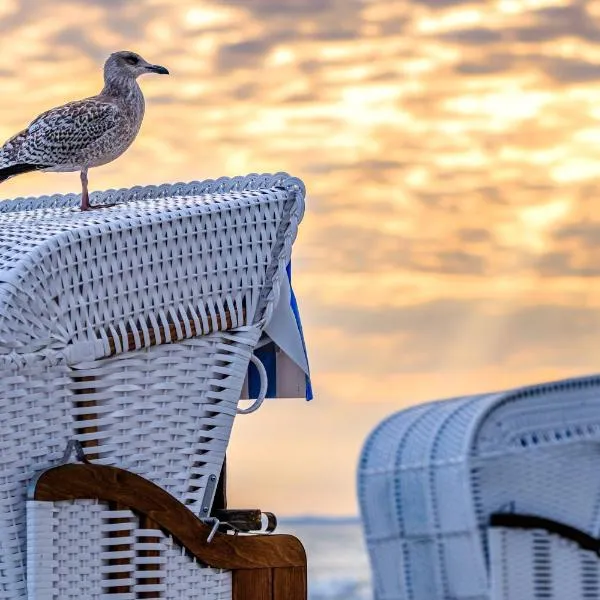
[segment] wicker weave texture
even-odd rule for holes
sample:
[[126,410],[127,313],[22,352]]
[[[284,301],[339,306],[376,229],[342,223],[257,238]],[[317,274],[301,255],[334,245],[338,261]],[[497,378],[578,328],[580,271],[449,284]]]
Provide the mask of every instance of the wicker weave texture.
[[105,549],[102,545],[102,518],[105,508],[91,501],[84,501],[76,503],[50,503],[27,501],[28,524],[27,531],[27,598],[34,600],[50,600],[84,598],[100,600],[102,596],[103,560]]
[[[510,392],[455,399],[418,406],[389,417],[371,435],[364,446],[359,469],[359,496],[373,572],[377,599],[491,600],[491,580],[498,581],[499,573],[490,574],[487,525],[491,513],[505,511],[536,515],[571,525],[596,536],[600,530],[600,477],[597,472],[600,435],[600,377],[587,377],[520,389]],[[573,589],[581,589],[591,553],[571,548],[568,560],[556,560],[556,580],[574,578]],[[519,553],[499,553],[497,544],[492,568],[525,570],[527,562],[519,559]],[[565,583],[535,595],[516,595],[509,598],[583,598],[588,596],[561,596]],[[520,536],[530,545],[532,535]],[[574,560],[578,568],[566,568]]]
[[218,478],[223,461],[250,357],[260,335],[260,329],[255,326],[183,340],[175,344],[165,344],[74,366],[71,387],[76,408],[75,437],[85,445],[85,453],[98,463],[118,466],[151,480],[183,502],[199,516],[207,516],[200,505],[209,477]]
[[498,528],[491,528],[489,537],[491,572],[491,600],[536,599],[568,599],[595,600],[600,598],[600,562],[597,555],[592,552],[581,550],[576,544],[541,530],[527,531]]
[[[175,321],[192,320],[202,333],[209,331],[209,320],[225,322],[227,311],[233,320],[232,328],[269,319],[279,291],[278,280],[283,277],[303,210],[303,189],[295,179],[272,176],[266,183],[275,187],[251,189],[214,193],[201,193],[203,185],[172,186],[170,191],[155,189],[132,191],[123,203],[109,210],[87,213],[69,207],[51,208],[60,203],[57,199],[0,203],[0,352],[30,352],[45,348],[62,348],[79,341],[89,342],[85,349],[97,358],[109,354],[107,337],[125,330],[135,331],[143,343],[147,329]],[[88,344],[97,339],[96,347]]]
[[70,435],[72,418],[70,413],[72,405],[68,388],[70,380],[68,367],[36,361],[30,365],[20,366],[14,363],[5,364],[1,377],[0,412],[2,419],[0,433],[0,599],[11,600],[24,597],[26,592],[26,529],[25,501],[27,485],[36,470],[49,467],[58,462],[61,458]]
[[91,501],[61,502],[57,503],[29,501],[27,505],[28,517],[28,600],[35,600],[134,600],[142,596],[147,600],[231,600],[231,572],[201,566],[187,555],[172,539],[159,530],[141,528],[137,518],[128,510],[109,510],[105,504]]
[[169,600],[231,600],[232,594],[232,577],[230,571],[202,567],[183,553],[180,548],[173,542],[172,538],[161,536],[162,552],[165,562],[163,579],[166,590],[165,597]]
[[[0,432],[1,461],[0,534],[0,599],[5,600],[21,598],[25,592],[25,489],[34,472],[59,463],[68,440],[75,438],[85,444],[85,453],[97,462],[120,466],[148,478],[170,492],[201,517],[212,504],[212,495],[205,496],[208,480],[219,476],[250,356],[259,338],[261,328],[252,326],[143,349],[72,366],[40,359],[28,366],[5,361],[0,402],[3,423]],[[72,546],[78,557],[90,556],[90,539],[83,528],[80,546]],[[72,517],[70,541],[80,525],[79,514],[72,512],[61,516],[67,522]],[[59,589],[70,584],[61,577]]]

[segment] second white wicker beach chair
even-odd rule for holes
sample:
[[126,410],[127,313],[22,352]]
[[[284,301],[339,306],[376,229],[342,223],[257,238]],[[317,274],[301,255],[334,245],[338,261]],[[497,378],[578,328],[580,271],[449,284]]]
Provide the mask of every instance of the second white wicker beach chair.
[[373,432],[364,446],[359,469],[359,497],[374,577],[375,597],[379,600],[588,600],[600,598],[600,470],[600,377],[594,376],[522,388],[507,392],[455,399],[418,406],[391,416]]

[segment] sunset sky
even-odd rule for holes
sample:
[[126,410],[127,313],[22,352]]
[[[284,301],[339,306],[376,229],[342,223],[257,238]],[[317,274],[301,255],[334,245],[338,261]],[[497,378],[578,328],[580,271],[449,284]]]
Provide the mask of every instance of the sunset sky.
[[[230,451],[230,501],[235,507],[259,507],[281,514],[356,514],[354,473],[360,446],[375,424],[393,411],[421,401],[597,371],[600,358],[600,152],[600,0],[239,0],[235,2],[199,0],[0,0],[0,139],[9,138],[45,108],[99,92],[103,61],[110,52],[127,48],[171,69],[171,77],[147,77],[140,82],[148,100],[145,121],[135,145],[118,161],[90,172],[91,190],[260,172],[286,171],[306,181],[307,211],[294,252],[294,285],[301,305],[313,373],[315,401],[271,400],[256,414],[238,418]],[[1,198],[79,190],[78,174],[34,174],[16,178],[0,186]]]

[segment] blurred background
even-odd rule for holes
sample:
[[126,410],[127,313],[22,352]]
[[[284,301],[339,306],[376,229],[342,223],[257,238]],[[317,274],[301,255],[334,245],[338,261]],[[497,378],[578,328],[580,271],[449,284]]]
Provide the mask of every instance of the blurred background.
[[[354,484],[357,455],[367,433],[387,414],[416,402],[597,371],[600,354],[600,215],[595,215],[600,182],[600,0],[251,0],[2,0],[0,7],[0,138],[6,139],[47,108],[100,91],[102,63],[110,52],[127,48],[171,69],[171,78],[147,78],[141,82],[148,101],[145,121],[137,141],[122,159],[89,173],[91,189],[284,170],[302,178],[308,187],[307,212],[294,253],[294,285],[300,301],[312,365],[316,401],[274,401],[236,423],[229,456],[231,505],[270,509],[282,516],[329,517],[288,522],[310,547],[312,598],[368,598],[368,573],[357,523],[347,519],[357,514]],[[0,188],[2,198],[79,190],[78,174],[33,174],[10,180]]]

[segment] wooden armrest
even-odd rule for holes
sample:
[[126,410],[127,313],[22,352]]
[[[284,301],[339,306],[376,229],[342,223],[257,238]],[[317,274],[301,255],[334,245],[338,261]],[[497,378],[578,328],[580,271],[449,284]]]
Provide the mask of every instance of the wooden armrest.
[[212,541],[207,544],[207,538],[211,530],[183,504],[157,485],[135,474],[119,468],[94,464],[66,464],[43,471],[31,482],[28,499],[42,501],[56,501],[92,499],[116,503],[150,519],[171,536],[200,562],[211,567],[233,570],[242,569],[269,569],[285,567],[297,567],[306,568],[306,555],[302,545],[298,539],[290,535],[266,535],[238,536],[216,533]]

